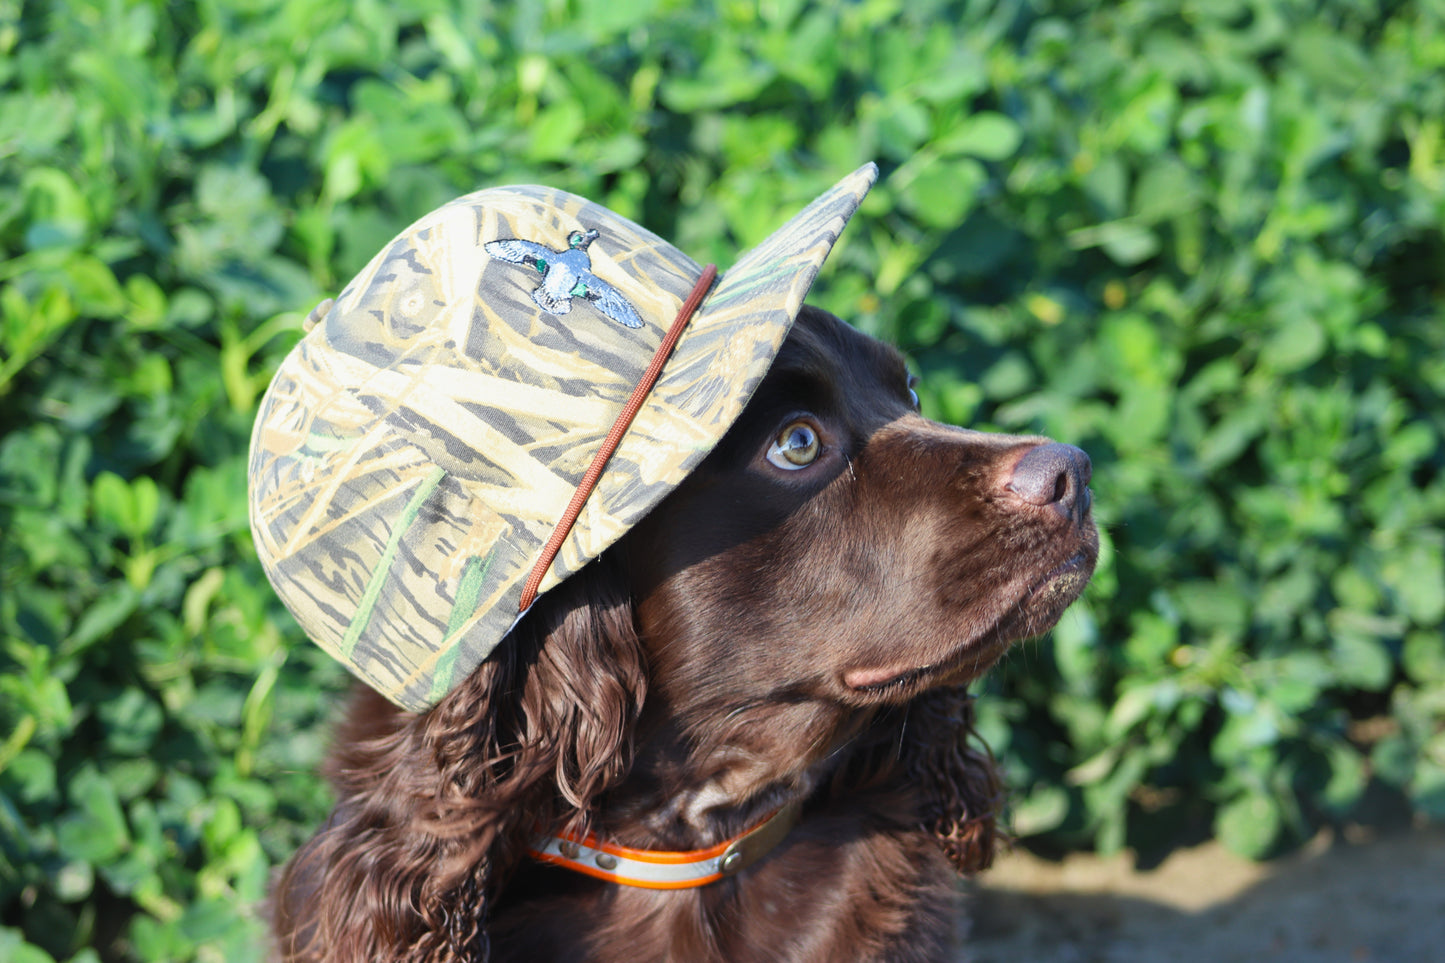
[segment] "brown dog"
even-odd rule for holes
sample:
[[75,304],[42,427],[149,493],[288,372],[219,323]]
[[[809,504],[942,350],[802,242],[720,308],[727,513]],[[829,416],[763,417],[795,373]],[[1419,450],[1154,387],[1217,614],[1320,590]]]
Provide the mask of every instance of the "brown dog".
[[[998,785],[987,751],[972,747],[966,685],[993,665],[1012,643],[1048,630],[1082,590],[1095,565],[1099,540],[1090,514],[1089,461],[1081,450],[1040,439],[962,431],[921,418],[901,356],[821,311],[805,307],[769,374],[743,414],[700,468],[605,555],[544,597],[494,655],[429,713],[408,714],[366,689],[357,695],[328,769],[339,799],[331,820],[291,863],[276,893],[275,926],[286,959],[348,961],[537,960],[940,960],[951,958],[956,873],[984,868],[992,857]],[[539,833],[599,838],[644,851],[693,852],[742,835],[782,807],[797,823],[750,865],[707,885],[668,891],[598,880],[529,858]]]

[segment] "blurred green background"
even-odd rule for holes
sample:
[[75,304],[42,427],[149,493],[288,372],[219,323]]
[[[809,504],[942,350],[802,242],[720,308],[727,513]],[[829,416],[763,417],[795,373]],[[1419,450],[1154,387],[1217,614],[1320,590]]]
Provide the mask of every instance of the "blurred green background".
[[1116,3],[926,0],[538,0],[532,3],[279,0],[0,2],[0,958],[8,960],[259,960],[261,931],[250,914],[272,870],[321,820],[329,803],[313,772],[346,675],[302,639],[257,568],[244,514],[245,452],[257,398],[315,302],[337,291],[388,238],[426,210],[478,186],[539,181],[590,196],[723,267],[842,173],[876,158],[885,175],[834,253],[812,300],[903,346],[921,375],[925,414],[964,425],[1046,433],[1090,450],[1105,551],[1094,585],[1048,641],[1019,649],[985,684],[984,725],[1014,787],[1012,825],[1039,848],[1159,851],[1211,836],[1254,858],[1289,850],[1325,826],[1445,818],[1445,306],[1445,3],[1344,0],[1140,0]]

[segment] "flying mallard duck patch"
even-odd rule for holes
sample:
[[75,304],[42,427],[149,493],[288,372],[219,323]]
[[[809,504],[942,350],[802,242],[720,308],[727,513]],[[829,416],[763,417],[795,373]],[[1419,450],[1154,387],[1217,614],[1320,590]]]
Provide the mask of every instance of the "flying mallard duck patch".
[[633,305],[615,288],[592,273],[590,256],[586,249],[601,236],[596,229],[569,233],[567,250],[554,250],[536,242],[520,239],[505,239],[485,243],[485,249],[492,258],[533,268],[541,275],[541,284],[531,292],[532,300],[546,312],[559,316],[571,312],[573,298],[583,298],[591,302],[608,318],[629,328],[641,328],[643,322]]

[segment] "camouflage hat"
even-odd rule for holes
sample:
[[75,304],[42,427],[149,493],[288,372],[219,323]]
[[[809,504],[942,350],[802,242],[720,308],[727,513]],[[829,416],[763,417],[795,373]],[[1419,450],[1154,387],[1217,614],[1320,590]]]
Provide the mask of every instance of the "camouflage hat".
[[397,705],[419,712],[434,704],[487,657],[516,621],[528,573],[538,567],[544,592],[597,556],[681,482],[729,428],[768,369],[824,259],[878,174],[872,163],[845,178],[727,270],[695,311],[604,469],[548,569],[539,559],[592,460],[694,288],[705,294],[704,269],[658,236],[584,198],[538,186],[493,188],[463,196],[422,217],[379,253],[333,302],[319,307],[315,325],[282,363],[262,403],[252,439],[249,470],[251,524],[260,559],[276,591],[311,638]]

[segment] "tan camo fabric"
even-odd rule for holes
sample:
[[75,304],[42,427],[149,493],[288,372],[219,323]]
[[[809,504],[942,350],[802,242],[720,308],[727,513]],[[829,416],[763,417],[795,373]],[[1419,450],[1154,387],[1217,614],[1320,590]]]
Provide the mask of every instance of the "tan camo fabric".
[[[414,712],[428,709],[486,658],[515,622],[523,583],[593,456],[700,275],[702,267],[653,233],[586,199],[546,187],[489,188],[461,197],[424,216],[383,249],[334,301],[281,365],[260,407],[250,450],[250,511],[257,552],[277,592],[312,640],[393,702]],[[843,180],[727,270],[689,323],[540,586],[543,593],[595,558],[677,485],[725,433],[765,374],[823,261],[878,174],[871,163]]]

